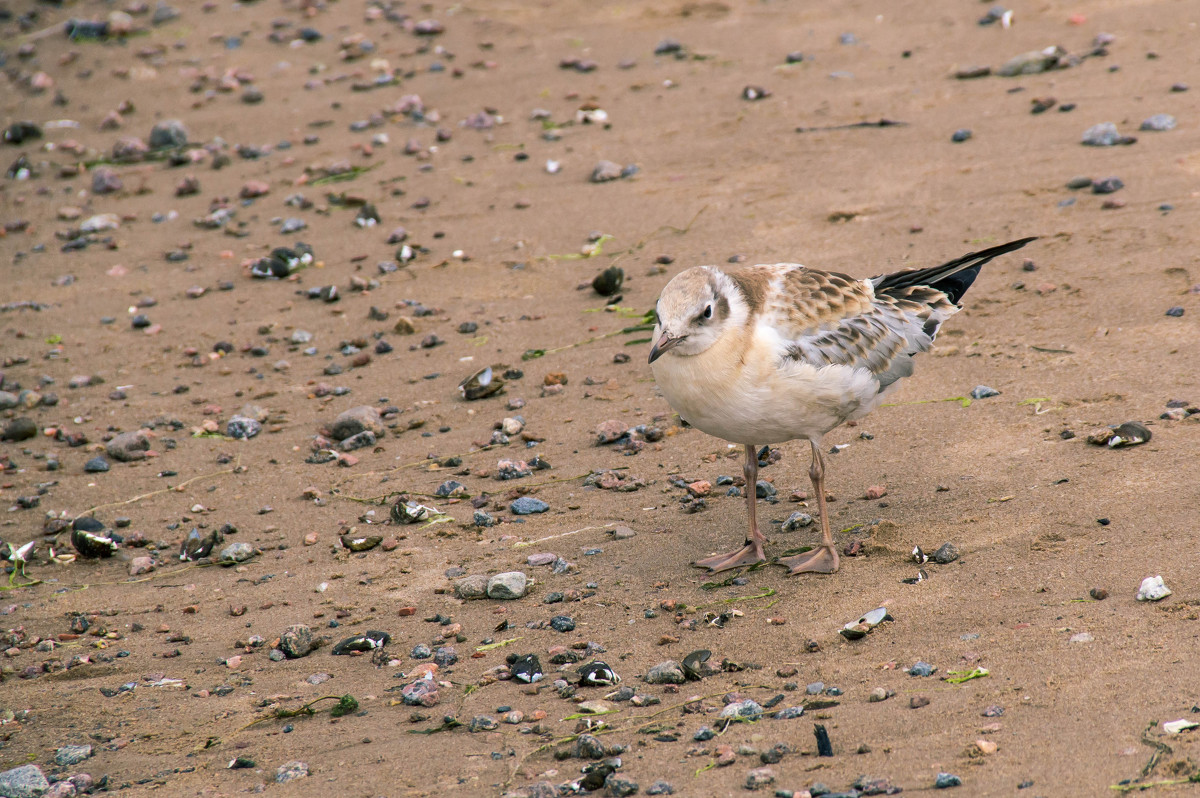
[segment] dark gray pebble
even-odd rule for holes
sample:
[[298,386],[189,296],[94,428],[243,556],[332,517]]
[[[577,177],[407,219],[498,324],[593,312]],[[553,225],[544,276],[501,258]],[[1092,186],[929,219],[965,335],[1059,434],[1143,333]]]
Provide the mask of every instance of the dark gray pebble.
[[576,622],[570,616],[560,615],[552,618],[550,622],[551,627],[560,632],[565,633],[575,630],[576,626]]
[[969,129],[958,129],[951,135],[951,141],[955,143],[962,143],[972,138],[973,132]]
[[960,555],[958,549],[951,543],[947,542],[937,549],[932,558],[939,564],[948,564],[958,559]]
[[1166,311],[1165,315],[1173,317],[1180,317],[1184,315],[1184,308],[1181,306],[1173,306]]
[[1124,187],[1123,181],[1117,177],[1110,177],[1094,181],[1092,185],[1092,192],[1095,194],[1109,194],[1117,191]]
[[953,774],[942,772],[937,774],[935,781],[934,787],[940,789],[961,786],[962,782],[961,778]]
[[92,473],[100,473],[109,471],[110,466],[106,459],[100,456],[98,456],[87,461],[84,467],[85,472]]

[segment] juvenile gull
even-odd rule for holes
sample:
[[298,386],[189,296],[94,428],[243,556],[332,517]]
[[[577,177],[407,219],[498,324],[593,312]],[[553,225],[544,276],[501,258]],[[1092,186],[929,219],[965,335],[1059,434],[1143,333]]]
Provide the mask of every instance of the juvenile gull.
[[695,565],[716,572],[765,561],[764,540],[756,521],[757,446],[797,439],[809,440],[813,453],[809,474],[817,500],[823,542],[816,550],[777,561],[793,573],[834,573],[839,566],[826,508],[821,438],[845,421],[862,418],[879,406],[896,383],[913,372],[913,355],[929,349],[941,324],[960,309],[959,301],[986,262],[1019,249],[1035,238],[1025,238],[966,255],[937,267],[907,270],[863,280],[789,263],[756,265],[725,272],[713,266],[696,266],[678,274],[664,288],[656,306],[658,320],[648,361],[664,395],[683,420],[707,433],[745,446],[745,486],[750,532],[742,549],[696,561]]

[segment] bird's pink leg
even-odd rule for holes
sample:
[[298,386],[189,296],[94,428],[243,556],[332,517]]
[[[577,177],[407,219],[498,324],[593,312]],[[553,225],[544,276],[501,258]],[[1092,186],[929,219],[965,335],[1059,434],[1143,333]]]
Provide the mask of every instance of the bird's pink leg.
[[839,560],[830,529],[824,489],[824,465],[819,443],[815,441],[810,441],[813,454],[810,476],[817,500],[822,532],[822,544],[817,548],[794,557],[778,559],[778,563],[789,567],[789,575],[809,572],[831,574],[838,570]]
[[746,445],[744,470],[745,482],[745,492],[749,516],[750,536],[742,548],[732,552],[718,555],[694,562],[694,566],[706,568],[713,573],[751,565],[765,561],[763,545],[767,539],[759,532],[756,519],[756,490],[758,463],[756,451],[754,445]]

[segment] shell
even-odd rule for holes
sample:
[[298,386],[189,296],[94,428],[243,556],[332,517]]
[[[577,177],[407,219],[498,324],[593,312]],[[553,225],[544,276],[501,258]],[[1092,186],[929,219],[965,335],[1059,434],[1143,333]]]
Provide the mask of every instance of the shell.
[[711,656],[711,651],[702,649],[694,651],[685,656],[681,665],[685,675],[690,680],[701,680],[709,671],[705,664]]
[[103,523],[90,516],[84,516],[76,519],[72,524],[71,542],[80,555],[86,558],[104,558],[111,557],[117,550],[121,541],[120,537],[105,527]]
[[179,557],[180,561],[195,561],[210,556],[213,549],[218,543],[223,542],[223,536],[219,530],[212,530],[207,536],[202,536],[198,528],[193,528],[181,543]]
[[505,384],[503,380],[495,376],[492,367],[488,366],[480,370],[463,380],[458,387],[461,395],[467,400],[475,400],[485,398],[499,392]]
[[372,630],[354,635],[341,641],[334,646],[331,653],[335,655],[343,655],[355,652],[367,652],[382,648],[390,642],[391,638],[387,632],[376,630]]
[[347,549],[353,552],[360,552],[367,551],[376,547],[382,542],[382,536],[363,536],[348,534],[340,536],[341,544]]
[[523,683],[531,684],[542,679],[544,675],[540,661],[536,653],[520,656],[513,656],[509,666],[510,671],[516,680]]
[[619,683],[621,679],[608,664],[599,660],[579,667],[580,684],[584,686],[612,686]]
[[390,515],[393,522],[399,524],[412,524],[419,523],[440,514],[436,509],[411,501],[398,500],[391,508]]

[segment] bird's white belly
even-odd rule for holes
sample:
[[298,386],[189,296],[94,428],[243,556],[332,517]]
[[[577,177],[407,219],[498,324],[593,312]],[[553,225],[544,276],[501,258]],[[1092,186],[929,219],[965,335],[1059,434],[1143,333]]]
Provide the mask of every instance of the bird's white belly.
[[795,439],[817,439],[846,420],[866,415],[879,404],[879,384],[868,371],[841,366],[816,367],[793,361],[782,364],[749,357],[734,367],[723,369],[712,369],[713,360],[706,351],[702,356],[665,356],[651,365],[657,382],[671,406],[689,423],[705,432],[732,442],[759,445]]

